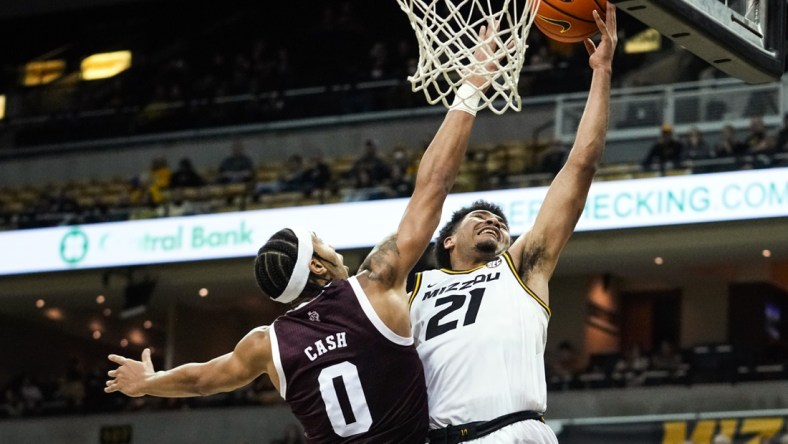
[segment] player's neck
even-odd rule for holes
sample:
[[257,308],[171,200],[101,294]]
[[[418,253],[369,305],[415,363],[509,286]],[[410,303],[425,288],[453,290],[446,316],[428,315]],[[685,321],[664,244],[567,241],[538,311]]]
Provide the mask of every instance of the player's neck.
[[490,261],[489,260],[481,257],[475,256],[467,256],[461,257],[459,255],[451,257],[451,269],[454,271],[460,271],[473,269]]

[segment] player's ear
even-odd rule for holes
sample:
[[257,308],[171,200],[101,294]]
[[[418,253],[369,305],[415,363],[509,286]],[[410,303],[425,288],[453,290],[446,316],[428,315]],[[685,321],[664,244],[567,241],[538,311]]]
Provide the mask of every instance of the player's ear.
[[313,256],[310,261],[309,265],[311,273],[320,277],[322,277],[328,273],[328,270],[322,262],[317,258]]
[[455,240],[454,235],[449,235],[451,236],[448,236],[444,239],[443,244],[444,249],[449,250],[455,246]]

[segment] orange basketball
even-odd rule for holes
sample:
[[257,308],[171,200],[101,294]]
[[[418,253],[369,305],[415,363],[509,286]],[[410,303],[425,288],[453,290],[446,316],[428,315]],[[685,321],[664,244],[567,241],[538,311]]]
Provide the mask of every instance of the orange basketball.
[[605,20],[606,0],[541,0],[534,22],[545,35],[552,39],[563,42],[579,42],[598,33],[598,28],[592,14],[595,8],[600,14],[601,18]]

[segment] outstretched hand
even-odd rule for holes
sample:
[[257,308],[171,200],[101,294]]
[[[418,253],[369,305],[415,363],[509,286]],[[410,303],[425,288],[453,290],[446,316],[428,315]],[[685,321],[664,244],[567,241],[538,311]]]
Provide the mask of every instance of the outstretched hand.
[[119,365],[117,369],[108,371],[108,375],[111,379],[106,382],[105,392],[110,393],[118,391],[130,397],[140,397],[146,394],[143,390],[143,386],[145,379],[155,373],[151,359],[150,349],[147,348],[142,351],[141,362],[121,356],[112,354],[108,356],[109,360]]
[[610,68],[618,41],[616,17],[616,7],[612,2],[608,1],[606,11],[606,21],[602,20],[598,12],[594,10],[593,15],[601,35],[601,39],[598,45],[595,45],[591,39],[586,39],[584,43],[589,55],[589,64],[592,69],[603,68]]
[[[474,63],[470,68],[471,72],[467,79],[471,83],[478,88],[485,90],[489,85],[499,68],[499,60],[503,59],[503,54],[496,54],[499,39],[497,35],[497,31],[499,24],[491,21],[487,26],[482,25],[477,36],[480,43],[474,53]],[[509,41],[506,48],[511,48],[514,43]]]

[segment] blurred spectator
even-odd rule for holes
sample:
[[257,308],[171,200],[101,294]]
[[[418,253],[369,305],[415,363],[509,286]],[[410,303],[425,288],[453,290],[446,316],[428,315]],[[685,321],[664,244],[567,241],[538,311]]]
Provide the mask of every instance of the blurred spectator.
[[304,178],[305,184],[304,191],[306,196],[310,197],[317,193],[321,203],[325,202],[325,194],[329,187],[332,177],[332,173],[330,165],[324,160],[322,154],[318,153],[311,157],[304,173]]
[[638,386],[642,385],[645,379],[645,373],[649,367],[649,358],[642,354],[640,347],[636,343],[626,350],[623,357],[616,363],[614,371],[614,378],[624,383],[625,386]]
[[368,139],[365,143],[363,152],[350,169],[349,174],[356,188],[364,188],[379,185],[389,179],[390,175],[390,168],[387,163],[380,155],[378,151],[378,142],[373,139]]
[[561,384],[563,388],[569,388],[569,384],[575,379],[575,377],[582,369],[580,357],[571,342],[567,341],[561,341],[558,346],[556,355],[549,367],[551,375],[551,379],[557,379]]
[[272,181],[257,183],[255,190],[255,198],[262,194],[282,192],[305,191],[306,185],[306,173],[302,156],[298,154],[293,154],[286,160],[285,169],[280,175],[278,179]]
[[65,401],[67,406],[72,410],[81,409],[84,403],[85,395],[85,386],[84,375],[80,361],[73,357],[68,360],[68,364],[65,375],[59,381],[56,397],[61,400]]
[[719,141],[715,145],[713,153],[714,157],[719,158],[738,156],[744,153],[746,149],[746,145],[738,139],[735,128],[732,125],[728,124],[723,127]]
[[15,418],[23,416],[25,412],[25,405],[22,400],[12,388],[9,387],[5,390],[3,399],[0,402],[0,411],[5,417]]
[[712,158],[711,149],[705,140],[702,132],[696,127],[692,127],[689,131],[684,139],[684,148],[682,158],[683,161],[689,161],[703,159]]
[[20,396],[24,406],[26,415],[37,414],[41,412],[43,400],[44,400],[43,392],[37,383],[30,376],[26,375],[23,378],[19,391]]
[[170,181],[170,188],[193,187],[199,187],[204,185],[205,181],[194,168],[192,162],[188,157],[184,157],[179,162],[178,167],[172,174]]
[[183,190],[180,188],[173,188],[170,193],[169,199],[159,205],[156,209],[156,213],[158,217],[175,217],[192,215],[200,213],[197,206],[194,202],[184,196]]
[[657,353],[652,356],[651,363],[651,368],[658,370],[665,370],[671,372],[675,372],[681,369],[682,364],[683,364],[681,355],[676,351],[674,345],[670,342],[665,340],[660,343],[660,347]]
[[414,188],[414,185],[409,177],[405,176],[400,168],[392,168],[389,186],[391,190],[391,197],[396,198],[407,197],[411,196]]
[[360,157],[346,174],[346,176],[351,182],[353,190],[345,195],[343,201],[355,201],[372,200],[386,198],[390,194],[390,190],[387,186],[391,175],[390,168],[387,163],[378,153],[378,142],[372,139],[365,141],[364,151]]
[[745,139],[745,144],[747,148],[747,153],[754,156],[751,166],[756,167],[767,167],[771,165],[774,146],[773,140],[769,136],[761,116],[751,117],[749,129],[749,132]]
[[233,141],[232,154],[224,159],[219,166],[219,176],[218,181],[223,184],[234,183],[249,183],[255,178],[254,164],[250,157],[245,154],[243,146],[240,141]]
[[661,127],[661,133],[659,139],[653,146],[642,163],[643,170],[652,170],[655,159],[657,161],[661,175],[665,175],[666,169],[678,167],[682,157],[682,153],[684,148],[680,141],[674,139],[673,129],[670,124],[665,123]]
[[167,160],[163,157],[157,157],[152,160],[150,171],[150,181],[148,190],[151,203],[156,204],[160,204],[164,199],[164,192],[169,188],[172,172],[168,165]]

